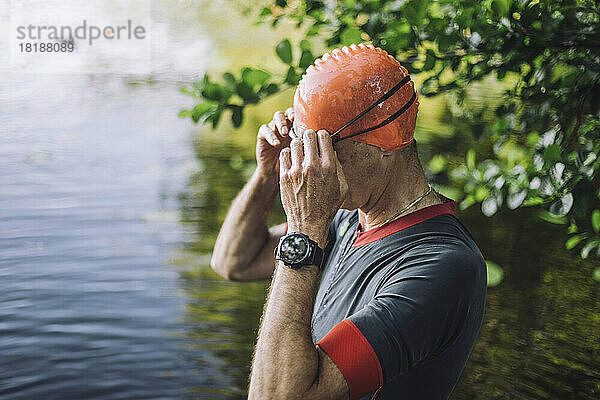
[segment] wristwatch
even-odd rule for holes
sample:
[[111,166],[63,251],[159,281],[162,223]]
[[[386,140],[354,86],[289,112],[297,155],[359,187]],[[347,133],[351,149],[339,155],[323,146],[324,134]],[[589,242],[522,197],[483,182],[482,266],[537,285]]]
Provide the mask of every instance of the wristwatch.
[[307,235],[297,232],[292,232],[281,237],[278,245],[275,250],[275,258],[281,261],[287,266],[294,269],[298,269],[305,265],[315,265],[321,269],[324,257],[324,252],[315,241],[311,240]]

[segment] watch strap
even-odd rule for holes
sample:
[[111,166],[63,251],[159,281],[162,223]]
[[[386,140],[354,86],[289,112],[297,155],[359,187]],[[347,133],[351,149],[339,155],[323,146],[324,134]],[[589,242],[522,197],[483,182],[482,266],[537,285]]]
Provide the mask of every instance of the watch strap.
[[325,254],[323,249],[315,242],[310,239],[309,240],[313,250],[311,260],[312,264],[310,265],[316,265],[321,270],[322,266],[324,259]]

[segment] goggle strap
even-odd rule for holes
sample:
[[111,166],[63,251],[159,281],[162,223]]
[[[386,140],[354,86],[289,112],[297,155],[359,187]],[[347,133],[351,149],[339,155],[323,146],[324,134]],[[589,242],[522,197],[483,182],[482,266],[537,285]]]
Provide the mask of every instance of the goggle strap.
[[[389,98],[408,82],[410,81],[410,75],[407,75],[397,84],[373,104],[367,108],[358,115],[343,126],[335,132],[332,136],[335,136],[351,125],[359,119],[381,103]],[[351,135],[355,136],[356,134]]]
[[[368,128],[352,134],[336,140],[337,141],[349,138],[360,135],[373,130],[378,129],[390,123],[396,119],[405,112],[406,112],[411,105],[415,102],[416,98],[416,92],[413,92],[411,99],[401,108],[396,112],[379,124],[375,126]],[[338,136],[339,138],[339,130],[331,137]]]

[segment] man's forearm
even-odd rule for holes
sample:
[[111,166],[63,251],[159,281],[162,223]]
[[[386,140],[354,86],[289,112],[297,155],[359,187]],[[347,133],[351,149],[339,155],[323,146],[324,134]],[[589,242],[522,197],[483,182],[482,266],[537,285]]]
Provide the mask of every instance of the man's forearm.
[[224,276],[228,276],[233,272],[247,267],[256,256],[269,236],[268,232],[267,219],[278,191],[278,175],[270,176],[257,170],[233,202],[222,226],[215,244],[211,264],[215,270]]
[[[311,319],[319,273],[317,266],[307,266],[294,270],[278,262],[273,279],[258,338],[252,369],[249,393],[249,399],[285,399],[303,398],[315,382],[319,367],[319,355],[312,340],[311,327]],[[325,247],[326,231],[316,234],[309,234],[321,247]]]

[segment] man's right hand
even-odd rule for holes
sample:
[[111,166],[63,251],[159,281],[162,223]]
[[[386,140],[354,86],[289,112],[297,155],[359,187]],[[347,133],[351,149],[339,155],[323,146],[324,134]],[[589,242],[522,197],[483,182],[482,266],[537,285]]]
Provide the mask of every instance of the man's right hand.
[[279,170],[279,154],[282,149],[289,146],[291,141],[289,133],[293,123],[293,108],[288,108],[285,112],[279,111],[275,112],[272,121],[261,126],[258,132],[256,149],[257,171],[265,176],[275,177],[278,178]]

